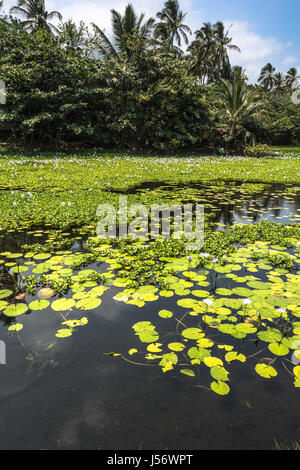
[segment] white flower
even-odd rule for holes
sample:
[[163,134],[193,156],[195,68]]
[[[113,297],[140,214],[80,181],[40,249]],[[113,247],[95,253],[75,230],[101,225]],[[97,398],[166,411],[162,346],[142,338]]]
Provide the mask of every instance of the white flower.
[[217,258],[213,258],[212,261],[214,263],[218,263],[219,259]]
[[215,302],[210,299],[204,299],[203,302],[204,303],[208,306],[214,305],[212,304]]
[[201,254],[200,252],[200,256],[207,257],[211,256],[209,255],[211,254],[207,253],[202,252]]
[[16,200],[15,202],[14,200],[13,205],[16,206],[17,204]]
[[63,202],[61,204],[62,206],[66,206],[64,205],[67,203]]
[[246,298],[247,299],[243,299],[242,301],[244,305],[248,305],[251,304],[252,301],[250,299]]
[[284,308],[276,308],[276,310],[280,313],[285,313],[286,311],[286,309]]

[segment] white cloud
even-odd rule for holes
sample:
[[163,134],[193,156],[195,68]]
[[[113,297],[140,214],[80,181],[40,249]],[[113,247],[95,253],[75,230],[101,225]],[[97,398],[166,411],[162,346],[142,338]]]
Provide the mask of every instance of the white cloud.
[[[248,22],[242,21],[231,21],[223,19],[224,24],[228,29],[231,25],[230,34],[233,39],[233,43],[239,46],[241,50],[241,54],[230,51],[230,58],[233,65],[239,65],[245,68],[250,81],[256,81],[259,75],[261,69],[267,62],[271,62],[278,69],[283,68],[285,72],[287,67],[299,62],[299,56],[298,58],[286,52],[294,45],[290,42],[283,43],[273,37],[266,37],[256,31]],[[66,1],[62,4],[62,0],[46,0],[46,5],[48,12],[54,9],[61,12],[64,20],[71,18],[77,23],[82,19],[88,26],[91,22],[95,23],[109,35],[111,31],[111,14],[110,10],[113,8],[123,13],[127,4],[131,1],[134,5],[135,10],[138,14],[142,12],[148,17],[155,17],[156,13],[163,7],[164,0],[112,0],[108,3],[97,0],[87,0],[83,3],[79,0],[72,0]],[[215,22],[214,18],[207,18],[204,11],[197,8],[196,0],[180,0],[180,8],[187,13],[184,23],[188,24],[194,33],[196,29],[200,29],[204,21],[210,21]],[[16,3],[16,0],[5,0],[6,11],[12,5]]]
[[282,62],[283,65],[287,66],[291,66],[295,64],[296,62],[297,64],[297,57],[290,55],[291,56],[287,56]]
[[284,44],[271,37],[264,37],[251,29],[249,24],[247,22],[235,21],[229,21],[225,20],[223,24],[228,28],[232,25],[230,32],[233,44],[237,45],[241,48],[241,53],[230,51],[230,58],[233,65],[238,65],[246,68],[247,73],[249,80],[256,81],[259,75],[261,68],[268,62],[277,62],[279,59],[285,48]]
[[[75,0],[72,4],[60,7],[59,10],[63,16],[64,20],[71,18],[76,22],[83,20],[86,24],[90,24],[92,22],[96,23],[101,29],[105,29],[108,33],[111,29],[111,9],[114,9],[123,13],[128,2],[127,0],[115,0],[109,3],[101,2],[97,2],[92,0],[88,0],[83,3],[79,0]],[[162,2],[159,0],[134,0],[134,6],[135,10],[138,14],[145,13],[146,17],[153,16],[161,7]]]

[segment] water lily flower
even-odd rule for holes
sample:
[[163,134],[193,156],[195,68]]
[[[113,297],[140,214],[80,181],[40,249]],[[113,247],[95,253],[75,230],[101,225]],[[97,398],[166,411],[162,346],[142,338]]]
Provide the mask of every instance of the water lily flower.
[[218,263],[219,261],[219,259],[217,258],[213,258],[212,261],[214,263]]
[[283,313],[282,314],[286,312],[286,309],[284,308],[276,308],[276,309],[279,313]]
[[210,299],[204,299],[203,302],[204,303],[208,306],[214,305],[212,304],[215,302]]
[[211,255],[208,253],[203,252],[198,255],[205,257],[209,257]]
[[244,305],[248,305],[251,304],[252,301],[250,299],[246,298],[242,300],[242,301]]

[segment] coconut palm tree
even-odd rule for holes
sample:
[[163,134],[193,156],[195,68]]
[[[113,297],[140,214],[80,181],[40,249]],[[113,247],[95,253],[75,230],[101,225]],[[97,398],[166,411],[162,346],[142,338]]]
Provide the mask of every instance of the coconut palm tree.
[[281,73],[278,73],[274,75],[274,90],[276,93],[283,94],[287,89],[286,84],[286,80],[285,76]]
[[193,64],[192,69],[196,72],[200,79],[203,84],[207,81],[211,80],[213,72],[215,65],[215,61],[216,47],[213,26],[209,23],[204,23],[201,29],[195,31],[195,39],[188,48],[188,50],[190,53]]
[[179,5],[178,0],[167,0],[164,5],[164,8],[156,15],[160,20],[155,27],[154,37],[159,40],[162,40],[168,49],[174,51],[178,55],[182,55],[183,53],[180,48],[183,40],[186,45],[189,41],[187,34],[192,34],[191,29],[187,25],[183,23],[186,13],[183,13]]
[[221,88],[219,93],[214,97],[214,101],[220,110],[223,120],[226,125],[228,130],[226,150],[232,148],[235,150],[241,150],[245,144],[248,133],[246,126],[247,122],[251,121],[262,122],[267,122],[267,110],[265,101],[261,97],[258,89],[251,88],[247,85],[243,69],[236,69],[232,82],[221,78],[220,83]]
[[223,23],[219,21],[214,25],[213,29],[215,41],[215,56],[217,68],[217,78],[221,77],[226,78],[224,75],[228,69],[230,63],[228,55],[228,51],[233,51],[241,53],[240,48],[232,43],[232,38],[228,36],[230,28],[226,31]]
[[275,67],[273,67],[271,63],[267,63],[262,69],[258,80],[260,86],[266,91],[271,91],[274,86],[275,80],[274,82]]
[[11,8],[10,11],[11,13],[15,13],[19,15],[24,18],[23,25],[26,30],[33,31],[40,29],[45,30],[51,33],[57,32],[57,28],[50,21],[57,18],[61,21],[63,16],[57,11],[53,11],[49,12],[45,10],[45,0],[19,0],[18,5]]
[[285,77],[285,81],[287,88],[291,91],[296,87],[298,80],[300,77],[300,76],[297,75],[297,69],[293,67],[290,69],[289,69]]
[[95,23],[91,23],[94,29],[95,35],[94,43],[96,48],[104,59],[109,59],[113,58],[121,60],[133,60],[140,52],[148,47],[155,21],[152,17],[143,23],[145,15],[143,13],[138,17],[132,5],[128,4],[126,7],[125,12],[123,16],[115,10],[111,10],[112,18],[112,24],[113,36],[111,41],[104,32]]
[[231,67],[228,52],[230,50],[241,52],[238,46],[232,44],[232,38],[228,35],[230,27],[226,32],[223,22],[218,22],[213,25],[210,23],[204,23],[200,30],[195,31],[195,39],[189,47],[188,50],[191,54],[193,61],[193,67],[195,71],[197,70],[202,82],[217,82],[221,77],[229,79]]

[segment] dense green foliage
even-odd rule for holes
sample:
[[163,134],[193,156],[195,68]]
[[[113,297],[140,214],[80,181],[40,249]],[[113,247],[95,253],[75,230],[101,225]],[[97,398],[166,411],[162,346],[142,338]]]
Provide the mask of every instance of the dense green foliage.
[[25,143],[40,144],[51,142],[60,143],[81,140],[101,146],[120,146],[129,148],[148,147],[161,149],[178,147],[182,145],[201,143],[207,131],[209,117],[202,98],[202,94],[193,77],[189,75],[184,63],[166,55],[156,55],[150,50],[135,63],[123,63],[116,60],[108,62],[91,59],[79,53],[75,55],[59,45],[55,39],[42,31],[29,35],[18,28],[2,23],[3,33],[0,38],[1,60],[1,78],[7,85],[8,97],[0,119],[12,126],[14,138]]
[[[246,185],[250,183],[250,191],[261,190],[261,184],[274,183],[300,185],[300,151],[281,154],[279,148],[272,151],[278,153],[277,158],[227,157],[180,156],[166,157],[136,156],[112,153],[82,152],[75,153],[50,152],[43,154],[39,152],[24,155],[20,152],[11,155],[2,149],[0,161],[0,199],[1,227],[6,229],[25,228],[50,224],[56,228],[79,226],[96,222],[96,210],[100,203],[111,203],[117,208],[120,194],[128,193],[128,204],[141,203],[149,204],[175,201],[174,197],[190,200],[191,195],[186,195],[183,187],[208,182],[221,182],[218,190],[223,195],[233,182],[237,182],[241,190],[247,190]],[[135,189],[149,184],[149,180],[154,187],[168,183],[175,186],[172,191],[149,191],[139,192]],[[232,200],[232,196],[228,195],[228,201]]]
[[0,19],[0,80],[5,82],[7,95],[6,104],[1,106],[0,113],[1,130],[7,131],[6,136],[19,145],[47,145],[66,146],[72,143],[108,148],[166,150],[184,148],[212,148],[224,152],[235,151],[242,152],[245,145],[255,142],[273,144],[300,144],[300,106],[292,102],[291,96],[297,84],[297,70],[291,68],[284,77],[269,64],[263,68],[258,85],[249,85],[244,70],[231,66],[228,55],[230,49],[240,51],[220,21],[215,24],[205,23],[195,34],[195,40],[190,43],[185,54],[181,48],[183,43],[188,44],[191,30],[184,22],[186,13],[180,10],[177,0],[168,0],[155,19],[136,14],[132,5],[128,4],[123,15],[112,9],[113,34],[110,38],[95,22],[90,29],[82,22],[78,25],[70,20],[60,23],[57,27],[52,24],[52,19],[61,18],[59,12],[46,12],[44,0],[20,0],[11,11],[22,19],[3,15]]

